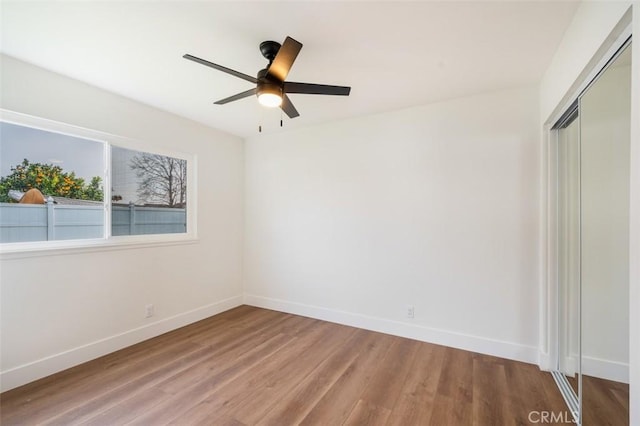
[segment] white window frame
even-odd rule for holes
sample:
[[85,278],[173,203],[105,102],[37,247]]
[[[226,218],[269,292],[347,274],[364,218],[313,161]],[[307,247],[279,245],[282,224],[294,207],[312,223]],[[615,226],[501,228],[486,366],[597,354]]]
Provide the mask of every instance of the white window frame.
[[[0,243],[0,259],[29,257],[36,256],[70,254],[91,251],[102,251],[159,246],[197,243],[197,159],[196,155],[166,149],[141,141],[24,114],[0,108],[0,121],[103,143],[104,149],[103,187],[104,191],[104,233],[102,238],[4,243]],[[187,161],[187,200],[186,213],[187,229],[185,233],[111,236],[111,146],[183,159]]]

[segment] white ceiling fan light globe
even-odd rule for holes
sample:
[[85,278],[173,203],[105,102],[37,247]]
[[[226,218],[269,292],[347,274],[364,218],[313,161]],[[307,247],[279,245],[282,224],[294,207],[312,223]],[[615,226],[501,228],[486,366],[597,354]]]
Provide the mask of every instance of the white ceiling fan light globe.
[[282,103],[282,98],[279,94],[270,92],[266,92],[258,94],[258,100],[260,104],[266,107],[274,108],[275,107],[279,107]]

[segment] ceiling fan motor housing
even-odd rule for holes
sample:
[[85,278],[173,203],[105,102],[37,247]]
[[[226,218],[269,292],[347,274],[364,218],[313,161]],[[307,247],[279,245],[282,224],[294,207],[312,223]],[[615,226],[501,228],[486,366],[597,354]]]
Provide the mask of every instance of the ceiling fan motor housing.
[[283,87],[283,83],[274,79],[269,77],[268,72],[268,67],[259,71],[257,75],[257,85],[256,94],[258,97],[263,93],[271,93],[278,94],[282,97]]

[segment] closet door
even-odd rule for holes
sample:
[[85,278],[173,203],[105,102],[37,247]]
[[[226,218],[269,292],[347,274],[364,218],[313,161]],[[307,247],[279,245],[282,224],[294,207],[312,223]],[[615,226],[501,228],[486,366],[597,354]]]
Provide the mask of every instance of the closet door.
[[580,272],[581,294],[581,357],[582,389],[581,396],[583,425],[628,424],[628,399],[623,398],[625,385],[628,381],[629,342],[629,166],[631,85],[631,49],[628,45],[579,98],[580,124],[580,229],[581,243]]
[[558,303],[561,308],[558,313],[559,332],[558,359],[558,371],[566,376],[576,398],[579,393],[578,384],[578,377],[580,361],[580,319],[579,315],[580,267],[580,163],[579,119],[577,110],[558,130]]

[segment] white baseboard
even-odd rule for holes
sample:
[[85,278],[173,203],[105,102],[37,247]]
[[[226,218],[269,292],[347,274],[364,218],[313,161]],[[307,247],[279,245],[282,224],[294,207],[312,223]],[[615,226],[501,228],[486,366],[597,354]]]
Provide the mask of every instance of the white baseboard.
[[582,373],[586,375],[629,384],[629,364],[586,356],[582,356]]
[[259,296],[244,293],[244,304],[313,318],[383,333],[470,351],[533,364],[538,364],[539,358],[539,351],[537,347],[523,345],[443,330],[397,321],[326,308]]
[[540,369],[544,371],[551,371],[556,369],[555,362],[554,362],[549,352],[545,352],[540,350],[538,354],[538,359],[537,364]]
[[573,376],[578,372],[579,368],[579,356],[576,354],[567,356],[564,357],[563,366],[564,366],[563,373],[569,376]]
[[170,331],[209,317],[233,308],[242,305],[242,296],[236,296],[164,319],[106,338],[60,353],[4,371],[0,372],[0,391],[5,391],[25,384],[88,361]]

